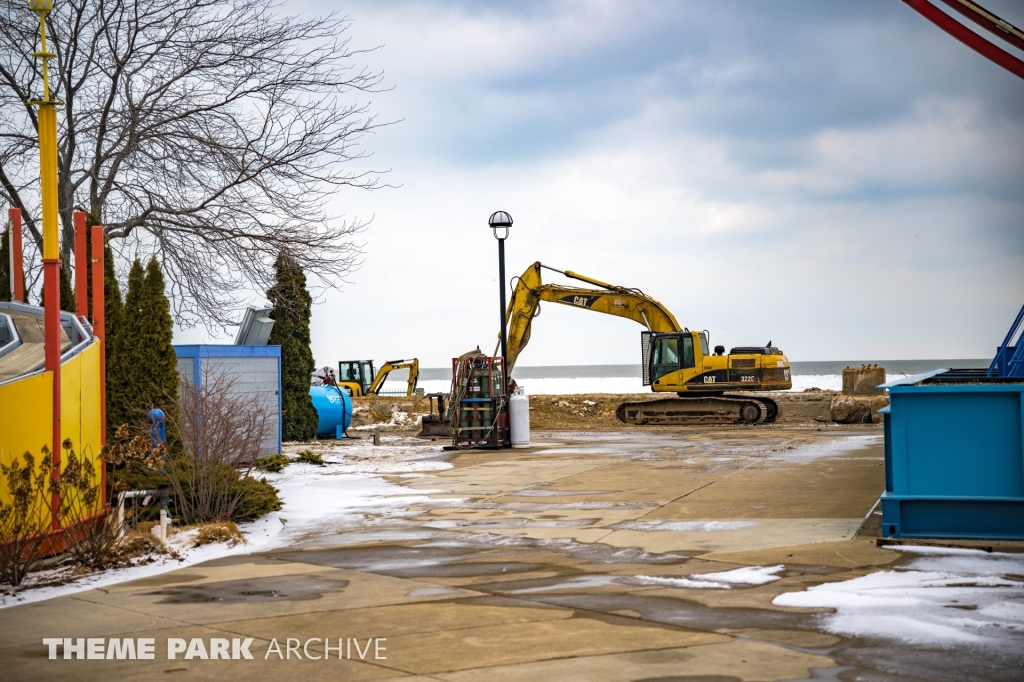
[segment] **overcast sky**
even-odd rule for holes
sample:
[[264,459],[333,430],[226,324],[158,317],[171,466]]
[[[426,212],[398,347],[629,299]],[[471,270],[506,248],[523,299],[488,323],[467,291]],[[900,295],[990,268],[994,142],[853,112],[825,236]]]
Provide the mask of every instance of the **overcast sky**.
[[[334,207],[349,218],[374,219],[364,235],[365,261],[342,292],[330,292],[313,308],[313,351],[319,366],[345,359],[419,357],[423,366],[442,366],[474,346],[493,351],[498,331],[497,245],[485,223],[493,210],[507,210],[515,221],[505,249],[509,279],[536,260],[644,291],[670,308],[682,325],[710,330],[712,344],[751,345],[774,341],[793,361],[989,357],[1024,299],[1024,82],[947,36],[898,0],[622,2],[409,2],[285,2],[284,11],[307,14],[336,10],[350,15],[353,47],[381,47],[364,59],[394,89],[369,97],[381,120],[400,121],[365,140],[366,167],[385,171],[394,189],[340,192]],[[639,325],[549,303],[537,320],[520,365],[639,363]],[[1019,26],[1024,25],[1024,2],[985,0],[984,5]],[[177,342],[217,341],[200,329],[177,334]]]

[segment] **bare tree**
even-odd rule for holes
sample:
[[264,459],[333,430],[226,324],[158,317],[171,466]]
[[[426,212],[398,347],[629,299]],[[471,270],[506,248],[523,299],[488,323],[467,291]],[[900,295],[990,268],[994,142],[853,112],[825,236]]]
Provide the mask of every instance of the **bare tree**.
[[[380,127],[366,101],[351,101],[381,90],[381,75],[355,63],[365,51],[350,47],[348,18],[337,15],[311,20],[279,15],[275,0],[60,0],[47,19],[53,95],[59,101],[59,177],[62,242],[66,259],[73,244],[72,209],[84,206],[124,256],[147,250],[157,253],[169,283],[175,316],[179,324],[233,324],[242,287],[268,288],[273,279],[273,261],[281,250],[289,253],[324,287],[337,287],[358,263],[360,251],[352,236],[365,225],[330,214],[325,203],[339,187],[378,188],[381,174],[351,163],[366,157],[360,138]],[[26,103],[41,92],[40,65],[31,53],[38,48],[38,19],[23,0],[0,0],[0,198],[24,210],[26,229],[41,250],[37,187],[36,111]]]

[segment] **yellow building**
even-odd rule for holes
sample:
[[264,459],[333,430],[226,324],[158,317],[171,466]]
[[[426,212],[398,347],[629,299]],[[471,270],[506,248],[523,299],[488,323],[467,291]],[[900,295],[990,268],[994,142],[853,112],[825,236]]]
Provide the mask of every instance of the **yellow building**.
[[[31,452],[38,463],[43,446],[51,447],[53,424],[53,373],[44,371],[43,307],[0,302],[0,463],[9,466],[16,459],[20,460],[25,452]],[[102,421],[102,344],[85,321],[67,312],[61,312],[61,409],[61,440],[70,439],[77,455],[92,461],[97,473],[104,471],[100,456],[104,428]],[[12,501],[6,479],[0,476],[0,504],[9,505]],[[101,499],[94,512],[102,512]],[[67,525],[73,520],[64,518],[61,525]]]

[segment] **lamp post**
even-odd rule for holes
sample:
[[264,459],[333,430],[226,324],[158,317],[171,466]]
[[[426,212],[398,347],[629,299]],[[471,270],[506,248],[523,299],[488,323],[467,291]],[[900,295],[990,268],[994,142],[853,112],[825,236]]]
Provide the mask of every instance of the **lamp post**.
[[[57,225],[58,214],[56,105],[62,103],[50,98],[48,60],[57,56],[46,49],[46,15],[52,10],[53,0],[28,0],[29,9],[39,15],[40,50],[32,54],[42,60],[42,99],[29,102],[38,107],[38,129],[40,160],[40,177],[43,231],[43,256],[45,297],[44,304],[45,371],[52,376],[53,403],[51,452],[54,478],[59,477],[61,444],[60,309],[60,291],[59,274],[60,264]],[[52,501],[52,525],[54,530],[59,529],[59,497],[55,494]]]
[[502,389],[504,394],[508,394],[508,380],[506,330],[506,306],[505,285],[504,240],[508,237],[510,228],[513,222],[511,217],[506,211],[496,211],[490,217],[488,222],[496,239],[498,240],[499,266],[500,316],[500,345],[501,349],[503,382]]

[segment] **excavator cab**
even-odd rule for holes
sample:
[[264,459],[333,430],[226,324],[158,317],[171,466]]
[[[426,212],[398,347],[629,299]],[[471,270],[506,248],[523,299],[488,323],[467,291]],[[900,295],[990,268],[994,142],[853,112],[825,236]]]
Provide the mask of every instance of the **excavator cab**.
[[707,343],[704,333],[695,334],[688,331],[678,333],[662,333],[642,332],[642,348],[644,371],[644,384],[649,385],[674,372],[695,368],[697,359],[707,354]]
[[406,395],[411,396],[415,394],[419,367],[418,359],[414,358],[407,360],[396,360],[386,361],[375,375],[373,360],[357,361],[343,361],[339,362],[337,385],[345,390],[353,397],[360,397],[372,394],[379,394],[389,374],[393,371],[401,369],[409,369]]
[[692,335],[686,334],[670,333],[672,334],[655,334],[653,341],[653,355],[650,360],[653,379],[657,380],[666,375],[684,369],[694,367],[694,347]]
[[375,375],[372,359],[364,361],[340,361],[337,379],[337,385],[345,389],[352,397],[360,397],[368,394]]

